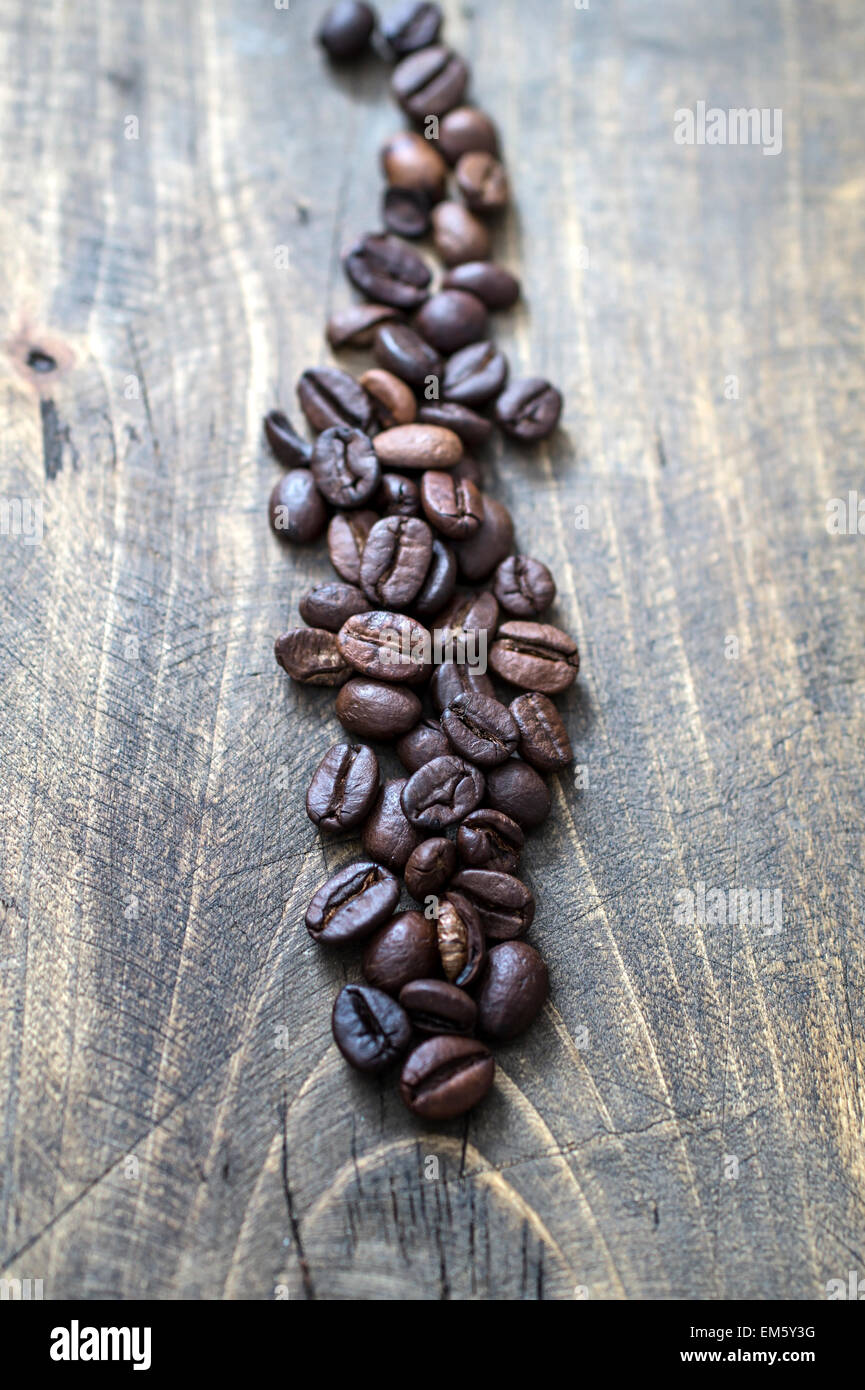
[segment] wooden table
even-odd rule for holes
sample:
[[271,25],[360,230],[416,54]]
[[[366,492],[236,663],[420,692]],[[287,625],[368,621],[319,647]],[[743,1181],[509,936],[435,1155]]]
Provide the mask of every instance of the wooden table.
[[[495,1092],[469,1120],[429,1126],[413,1121],[392,1088],[349,1073],[329,1036],[331,1000],[358,960],[315,947],[301,925],[307,898],[354,845],[324,846],[302,810],[308,775],[338,731],[329,692],[291,686],[270,651],[306,587],[330,573],[322,550],[286,552],[267,531],[265,501],[278,471],[260,439],[262,412],[292,399],[299,371],[330,359],[321,332],[327,310],[350,301],[338,258],[348,238],[377,224],[379,143],[399,125],[378,60],[336,75],[311,41],[323,5],[243,0],[41,7],[0,0],[0,229],[3,684],[0,898],[1,1274],[43,1279],[45,1298],[689,1299],[825,1297],[826,1281],[865,1271],[863,1246],[863,536],[827,529],[827,503],[863,486],[863,9],[852,0],[702,5],[685,0],[446,4],[449,38],[473,63],[476,95],[498,118],[519,208],[500,230],[497,254],[522,275],[526,302],[498,325],[515,370],[546,373],[567,393],[562,431],[533,453],[495,446],[487,474],[516,517],[520,547],[549,561],[561,581],[556,616],[581,644],[581,682],[565,701],[579,771],[552,779],[553,816],[524,859],[540,905],[531,936],[551,964],[552,1000],[532,1031],[500,1051]],[[696,105],[782,109],[783,149],[677,143],[675,112]]]

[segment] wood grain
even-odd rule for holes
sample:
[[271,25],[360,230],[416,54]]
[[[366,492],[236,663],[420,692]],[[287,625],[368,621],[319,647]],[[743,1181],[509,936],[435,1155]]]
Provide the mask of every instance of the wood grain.
[[[863,485],[862,66],[865,15],[853,0],[776,0],[751,12],[736,3],[446,4],[448,37],[473,63],[476,96],[498,119],[519,209],[500,228],[497,253],[523,276],[526,303],[499,323],[514,369],[549,374],[567,393],[562,431],[536,453],[496,446],[489,478],[515,515],[521,548],[550,562],[561,581],[556,616],[580,640],[582,679],[565,703],[587,786],[553,778],[554,814],[525,857],[540,905],[531,936],[551,965],[552,1001],[530,1034],[501,1050],[495,1093],[469,1120],[431,1128],[412,1121],[391,1088],[349,1074],[329,1038],[330,1003],[357,960],[315,948],[299,923],[312,890],[355,846],[323,845],[303,813],[302,788],[337,729],[328,692],[293,688],[274,667],[270,644],[328,565],[320,550],[287,555],[267,532],[264,504],[277,471],[260,441],[260,418],[308,365],[329,360],[321,330],[328,309],[349,301],[338,258],[348,238],[377,224],[378,145],[399,124],[377,59],[335,75],[311,40],[323,5],[296,0],[284,11],[259,0],[38,7],[0,0],[0,494],[43,507],[43,536],[1,535],[0,889],[0,1273],[42,1279],[49,1298],[621,1299],[823,1298],[826,1280],[865,1270],[863,1124],[863,537],[828,534],[825,503]],[[783,151],[677,145],[673,112],[697,104],[783,109]],[[702,885],[782,892],[781,932],[744,922],[681,923],[677,895]],[[55,356],[53,373],[27,367],[34,346]]]

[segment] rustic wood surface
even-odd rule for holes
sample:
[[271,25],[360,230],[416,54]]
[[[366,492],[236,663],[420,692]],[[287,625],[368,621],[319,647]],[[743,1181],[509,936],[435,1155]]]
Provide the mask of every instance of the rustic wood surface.
[[[863,536],[829,534],[825,504],[863,484],[863,8],[853,0],[775,0],[756,7],[691,0],[446,4],[448,37],[473,63],[476,96],[499,120],[519,208],[500,229],[497,253],[523,276],[526,303],[498,325],[516,369],[547,373],[567,394],[562,431],[534,453],[496,446],[488,476],[515,514],[522,549],[548,560],[561,578],[557,617],[580,640],[580,684],[564,702],[583,774],[553,779],[554,813],[525,856],[540,906],[531,935],[551,967],[552,1000],[530,1033],[500,1051],[495,1093],[469,1120],[427,1127],[409,1117],[392,1088],[350,1074],[331,1044],[330,1001],[358,959],[314,947],[300,923],[310,893],[356,846],[323,844],[303,813],[302,792],[319,755],[338,733],[330,693],[293,688],[272,662],[272,638],[295,619],[300,593],[330,572],[323,550],[287,553],[266,529],[265,498],[279,471],[260,441],[261,414],[278,400],[293,410],[293,383],[304,366],[330,360],[321,332],[327,309],[350,301],[338,257],[349,236],[377,225],[378,145],[399,124],[378,59],[335,75],[311,41],[323,4],[245,0],[37,6],[0,0],[0,453],[3,499],[0,934],[0,1274],[43,1279],[46,1298],[625,1299],[824,1298],[826,1280],[865,1272],[863,1177]],[[676,144],[673,112],[697,103],[783,109],[783,152]],[[782,892],[781,924],[680,921],[682,893]],[[27,366],[34,347],[55,359],[51,372]]]

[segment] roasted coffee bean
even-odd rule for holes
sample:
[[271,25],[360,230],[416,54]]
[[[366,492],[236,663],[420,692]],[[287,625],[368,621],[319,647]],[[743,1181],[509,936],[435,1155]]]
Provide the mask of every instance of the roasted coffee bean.
[[432,3],[421,3],[417,0],[407,0],[388,15],[383,25],[384,36],[394,54],[400,58],[435,43],[441,27],[442,15],[439,5]]
[[459,757],[446,755],[434,759],[412,774],[402,792],[402,805],[408,819],[416,828],[435,833],[457,823],[478,806],[483,798],[485,784],[483,774]]
[[337,312],[328,320],[327,337],[331,346],[335,349],[368,347],[372,342],[375,330],[380,324],[400,319],[399,311],[387,305],[359,303]]
[[421,121],[430,115],[441,116],[459,103],[464,94],[468,79],[468,70],[463,60],[443,44],[433,44],[412,53],[398,64],[394,71],[391,84],[394,95],[402,107],[414,120]]
[[541,562],[526,556],[516,555],[506,559],[497,567],[494,578],[494,591],[501,605],[508,613],[520,618],[537,618],[549,607],[556,595],[556,585],[550,570]]
[[445,660],[435,667],[430,684],[430,693],[436,710],[440,713],[462,693],[477,693],[495,699],[494,687],[489,677],[475,666],[452,660]]
[[429,378],[440,379],[444,370],[444,362],[438,352],[410,326],[400,323],[384,324],[376,333],[374,341],[374,355],[381,366],[393,373],[399,378],[417,388],[424,387]]
[[400,608],[410,603],[423,585],[432,556],[432,533],[426,521],[416,517],[390,516],[382,519],[374,525],[368,536],[361,563],[361,587],[369,599],[378,607]]
[[455,478],[463,479],[472,483],[482,491],[483,477],[481,468],[477,460],[472,456],[465,453],[452,471]]
[[274,455],[280,463],[289,468],[297,468],[308,466],[311,458],[312,446],[295,432],[288,417],[280,410],[272,410],[264,417],[264,430],[267,441]]
[[412,1024],[417,1031],[437,1035],[455,1034],[460,1035],[471,1034],[475,1026],[478,1009],[473,999],[461,989],[451,983],[434,979],[413,979],[404,986],[399,995],[399,1002],[409,1015]]
[[415,132],[401,130],[387,142],[381,152],[382,166],[388,186],[407,188],[426,193],[432,202],[436,202],[443,196],[448,172],[446,164],[433,143]]
[[370,6],[357,0],[338,0],[327,10],[318,32],[318,39],[332,60],[343,60],[358,56],[367,46],[375,24],[375,15]]
[[434,207],[431,217],[434,243],[439,255],[446,266],[451,267],[465,262],[486,260],[490,257],[491,245],[490,234],[486,226],[461,203],[447,200],[439,203]]
[[456,752],[481,768],[491,767],[508,759],[516,750],[519,736],[517,726],[508,709],[497,700],[482,695],[463,693],[442,711],[441,720],[442,726]]
[[288,631],[277,639],[274,645],[274,653],[277,661],[292,679],[300,683],[332,687],[344,684],[353,674],[352,668],[342,657],[334,634],[323,629],[300,627]]
[[419,841],[418,832],[410,825],[403,812],[400,799],[407,779],[396,779],[386,782],[379,792],[376,802],[365,825],[362,837],[362,847],[365,854],[396,872],[401,872]]
[[487,314],[485,306],[475,295],[458,289],[449,289],[433,294],[415,316],[414,325],[423,338],[442,353],[452,354],[461,348],[484,338],[487,328]]
[[494,154],[498,152],[498,140],[495,126],[487,114],[475,107],[463,106],[450,110],[440,122],[438,145],[446,160],[453,165],[467,152],[478,151]]
[[431,656],[431,637],[427,630],[415,619],[405,614],[377,610],[349,618],[337,634],[336,642],[344,660],[367,678],[399,683],[423,681],[429,676]]
[[506,507],[496,499],[482,492],[483,514],[481,526],[471,539],[455,545],[458,567],[465,580],[472,583],[479,581],[489,574],[510,552],[513,542],[513,521]]
[[369,983],[391,995],[398,995],[404,986],[415,979],[440,976],[441,967],[435,922],[417,911],[400,912],[389,921],[371,938],[364,951],[362,966],[363,973]]
[[[537,772],[526,763],[515,758],[488,771],[486,777],[487,786],[486,799],[490,807],[503,813],[515,821],[524,829],[533,829],[548,816],[551,805],[550,794],[544,782]],[[345,692],[341,691],[337,702]]]
[[411,1024],[405,1010],[393,999],[379,990],[356,984],[346,984],[335,999],[332,1015],[332,1032],[339,1051],[350,1064],[362,1072],[378,1075],[407,1051],[411,1038]]
[[371,402],[362,387],[347,373],[335,368],[320,368],[304,371],[298,384],[297,393],[304,415],[313,429],[320,432],[336,426],[350,427],[367,432],[373,423]]
[[366,937],[392,915],[398,899],[400,888],[398,879],[384,867],[368,860],[348,865],[332,876],[313,896],[306,913],[305,924],[313,939],[331,945],[339,945]]
[[493,155],[485,152],[474,151],[463,154],[456,165],[455,174],[457,184],[470,210],[478,215],[488,215],[500,212],[508,204],[510,193],[507,175],[501,162]]
[[304,595],[299,602],[300,616],[306,624],[336,633],[350,616],[370,610],[370,604],[360,589],[350,584],[332,581],[315,587]]
[[358,380],[370,398],[376,422],[383,430],[414,422],[417,408],[415,397],[407,384],[392,373],[386,370],[375,368],[367,371]]
[[395,750],[400,761],[411,774],[435,758],[451,754],[451,746],[438,720],[423,719],[412,729],[401,737],[396,743]]
[[453,874],[456,863],[456,848],[453,842],[441,837],[434,837],[423,841],[414,849],[404,868],[404,878],[407,889],[416,900],[423,903],[429,895],[437,895]]
[[289,470],[274,486],[269,501],[269,515],[271,527],[279,538],[294,543],[306,543],[316,540],[327,526],[328,510],[311,472],[307,467]]
[[506,310],[516,303],[520,295],[520,283],[516,277],[502,266],[487,261],[463,262],[447,272],[442,283],[444,289],[450,288],[468,291],[478,298],[491,310]]
[[520,737],[518,750],[523,759],[542,772],[559,770],[573,761],[573,753],[566,729],[556,708],[546,695],[537,693],[519,695],[508,707],[518,727]]
[[409,478],[395,473],[384,473],[378,493],[373,500],[373,504],[386,516],[395,516],[414,517],[420,514],[420,498],[418,486]]
[[314,774],[306,795],[306,807],[309,818],[323,831],[336,832],[350,830],[362,823],[376,799],[379,782],[378,760],[373,750],[363,745],[344,743],[336,743],[329,748]]
[[448,361],[445,367],[442,388],[445,398],[463,405],[476,406],[484,404],[500,392],[507,378],[508,364],[506,357],[489,341],[482,341],[470,345],[455,353]]
[[418,422],[444,427],[456,434],[469,449],[479,449],[488,441],[493,429],[491,422],[469,408],[454,402],[441,402],[425,405],[418,411]]
[[425,623],[436,616],[450,601],[455,590],[457,570],[456,559],[451,548],[442,542],[438,537],[434,537],[430,564],[423,584],[414,601],[413,609],[415,616]]
[[344,262],[345,270],[352,283],[371,300],[400,309],[416,309],[425,300],[431,274],[423,259],[413,250],[395,237],[385,234],[368,234],[347,253]]
[[508,940],[522,935],[533,922],[535,910],[535,899],[529,888],[519,879],[508,873],[478,868],[467,868],[456,875],[451,886],[467,897],[477,911],[483,929],[487,937],[496,940]]
[[540,955],[532,946],[522,941],[506,941],[490,950],[477,995],[477,1023],[479,1031],[495,1041],[506,1041],[525,1031],[538,1015],[548,995],[548,971]]
[[460,479],[454,479],[450,473],[431,469],[423,472],[420,488],[421,505],[428,520],[437,530],[452,540],[465,540],[475,534],[480,527],[483,514],[483,505],[480,491],[473,483]]
[[496,419],[506,434],[525,442],[534,442],[551,434],[558,424],[562,407],[562,397],[558,390],[542,377],[520,378],[512,382],[497,400],[495,410]]
[[485,957],[485,941],[479,917],[473,905],[462,893],[449,891],[446,898],[440,899],[436,921],[438,945],[442,968],[449,981],[461,987],[466,987],[474,982],[481,972]]
[[316,442],[312,457],[311,470],[320,491],[332,505],[343,508],[356,508],[364,506],[376,492],[380,483],[381,471],[377,455],[368,436],[359,430],[344,425],[325,429]]
[[467,866],[510,874],[515,873],[524,844],[524,835],[518,824],[508,816],[492,809],[480,808],[468,815],[460,826],[457,835],[457,849],[461,862]]
[[519,620],[510,620],[500,626],[496,639],[490,650],[489,661],[495,673],[512,684],[527,690],[550,694],[558,693],[570,687],[575,681],[579,668],[579,653],[575,642],[565,633],[553,625]]
[[433,425],[416,423],[397,427],[382,432],[375,437],[374,448],[383,469],[447,469],[453,467],[462,456],[463,450],[459,437],[448,429]]
[[375,512],[364,510],[335,515],[329,524],[327,536],[329,554],[331,563],[341,578],[351,584],[359,584],[361,558],[366,539],[372,527],[379,518]]
[[410,238],[418,238],[425,235],[429,231],[431,203],[429,196],[424,191],[393,186],[385,190],[382,207],[382,216],[384,224],[388,231],[400,236]]
[[411,690],[377,681],[353,677],[341,688],[336,700],[336,714],[345,729],[352,735],[383,741],[395,739],[415,726],[421,715],[422,706],[419,697]]
[[473,1038],[454,1036],[431,1037],[411,1052],[403,1067],[400,1080],[401,1096],[408,1109],[421,1120],[432,1121],[452,1119],[470,1110],[485,1097],[493,1085],[495,1068],[494,1059],[487,1049]]
[[444,647],[456,643],[476,652],[480,647],[480,639],[474,639],[474,645],[470,647],[472,640],[468,634],[485,633],[485,640],[492,640],[498,621],[498,602],[490,591],[458,595],[443,613],[438,614],[436,630]]

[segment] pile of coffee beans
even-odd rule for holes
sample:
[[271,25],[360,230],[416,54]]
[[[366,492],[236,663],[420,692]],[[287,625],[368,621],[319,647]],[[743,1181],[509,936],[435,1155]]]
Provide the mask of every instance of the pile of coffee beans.
[[[297,383],[297,400],[314,439],[304,439],[284,413],[275,409],[264,420],[266,439],[285,471],[270,497],[270,523],[279,538],[302,546],[325,534],[336,580],[313,587],[299,602],[302,624],[277,638],[276,659],[293,680],[338,689],[335,710],[347,736],[330,747],[312,775],[306,797],[307,814],[324,835],[359,835],[364,857],[333,874],[314,894],[304,921],[311,938],[328,948],[363,942],[362,983],[348,983],[337,996],[331,1021],[336,1045],[351,1066],[374,1075],[400,1062],[400,1094],[413,1114],[432,1121],[460,1115],[482,1100],[493,1083],[495,1064],[489,1045],[515,1038],[533,1022],[548,994],[547,970],[537,950],[522,939],[533,922],[535,897],[518,875],[526,834],[544,822],[552,801],[544,778],[573,760],[568,734],[551,698],[574,683],[580,662],[575,641],[544,618],[557,593],[554,579],[542,560],[515,553],[513,521],[507,509],[486,491],[479,453],[497,425],[508,438],[525,443],[545,439],[556,427],[563,402],[557,389],[541,377],[510,379],[508,361],[489,336],[489,315],[511,307],[521,294],[517,278],[490,259],[495,218],[508,203],[509,187],[492,119],[466,102],[468,67],[441,39],[442,15],[435,3],[405,3],[379,28],[369,5],[342,0],[325,17],[318,38],[333,61],[350,60],[377,43],[392,63],[391,91],[413,125],[390,137],[380,154],[385,180],[380,229],[361,236],[343,257],[346,277],[364,298],[334,314],[326,328],[332,350],[369,349],[374,363],[357,378],[336,366],[309,368]],[[428,236],[446,271],[436,288],[428,261],[408,241]],[[392,744],[405,775],[382,780],[379,760]],[[400,910],[401,880],[417,906]],[[511,693],[496,690],[490,671]]]

